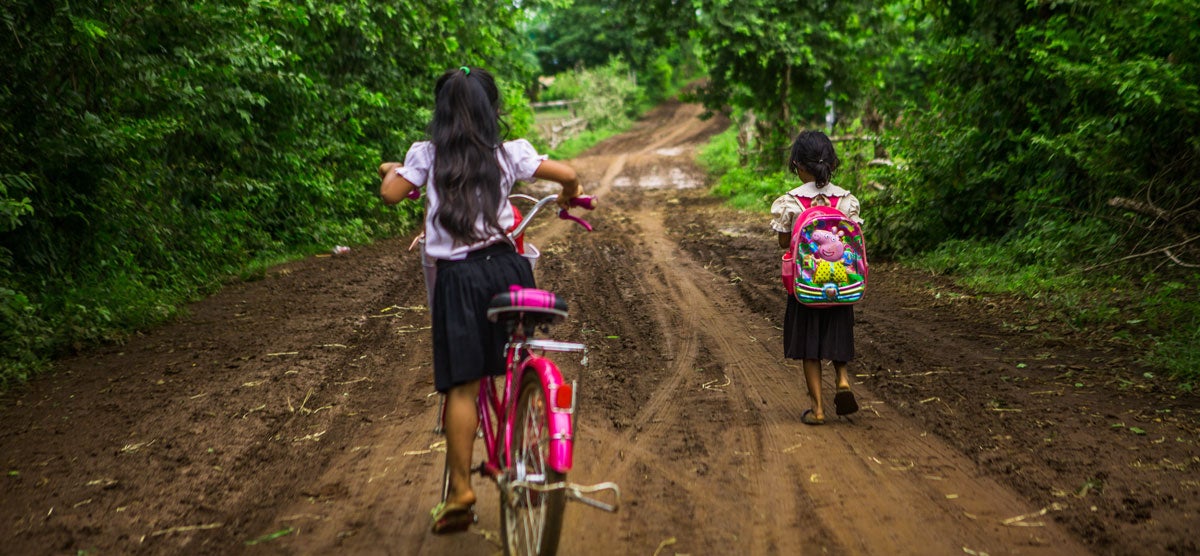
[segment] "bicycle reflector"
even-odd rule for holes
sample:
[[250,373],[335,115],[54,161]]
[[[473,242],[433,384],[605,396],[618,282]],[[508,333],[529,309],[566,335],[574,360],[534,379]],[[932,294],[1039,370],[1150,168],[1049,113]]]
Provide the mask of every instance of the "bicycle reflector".
[[573,388],[571,384],[564,384],[559,385],[555,392],[553,402],[555,408],[561,410],[568,410],[572,409],[573,395]]

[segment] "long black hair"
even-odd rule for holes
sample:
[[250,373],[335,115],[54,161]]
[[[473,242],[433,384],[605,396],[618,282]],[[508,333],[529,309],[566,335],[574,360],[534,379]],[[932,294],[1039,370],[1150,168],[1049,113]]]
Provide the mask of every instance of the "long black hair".
[[803,169],[814,177],[816,186],[820,188],[829,184],[833,175],[840,163],[831,140],[822,132],[814,130],[806,130],[799,133],[792,145],[791,150],[790,162],[793,172],[797,169]]
[[[434,113],[428,129],[435,151],[433,174],[440,200],[435,216],[443,228],[458,242],[469,244],[485,239],[494,231],[504,232],[497,218],[500,203],[505,201],[501,190],[502,170],[497,155],[502,142],[500,111],[500,95],[493,76],[484,69],[465,67],[444,72],[436,84]],[[476,223],[481,216],[487,231],[476,230]]]

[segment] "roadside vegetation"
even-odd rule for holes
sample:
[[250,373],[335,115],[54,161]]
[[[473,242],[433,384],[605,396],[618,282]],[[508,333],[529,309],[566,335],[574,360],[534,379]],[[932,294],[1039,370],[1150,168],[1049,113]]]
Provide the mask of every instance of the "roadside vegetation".
[[[1146,361],[1190,391],[1200,374],[1200,208],[1196,190],[1200,177],[1200,61],[1187,42],[1200,36],[1185,14],[1197,9],[1197,2],[1132,2],[1117,8],[1101,2],[1019,2],[980,4],[957,2],[838,3],[840,8],[799,10],[789,25],[821,37],[822,49],[793,48],[767,31],[725,34],[742,47],[739,56],[723,59],[714,51],[712,75],[750,74],[754,67],[779,68],[775,85],[762,83],[755,88],[785,95],[756,95],[746,86],[750,78],[732,80],[707,91],[709,106],[728,105],[739,126],[711,142],[700,159],[715,177],[714,192],[740,207],[765,211],[774,197],[793,186],[779,161],[789,133],[801,127],[825,129],[836,140],[844,164],[836,179],[863,197],[871,253],[947,276],[975,292],[1012,295],[1031,301],[1043,320],[1067,323],[1104,341],[1121,342],[1144,349]],[[773,12],[772,2],[753,2],[732,13],[715,14],[727,29],[754,29],[750,23]],[[849,63],[841,55],[850,49],[860,53]],[[788,84],[804,90],[787,96]],[[823,30],[804,22],[821,20]]]
[[562,73],[557,93],[570,96],[592,120],[583,133],[550,153],[567,157],[626,127],[638,111],[672,94],[685,75],[664,62],[687,50],[651,47],[630,51],[625,36],[581,50],[581,56],[557,56],[561,67],[527,55],[573,37],[548,37],[544,31],[571,7],[565,2],[524,2],[522,6],[478,0],[457,0],[436,5],[406,0],[391,3],[270,1],[250,3],[217,0],[187,4],[119,1],[103,5],[60,1],[15,0],[0,5],[0,64],[7,81],[0,89],[0,391],[46,369],[53,358],[99,343],[109,343],[175,316],[186,303],[215,291],[230,280],[257,279],[271,264],[410,231],[420,218],[421,205],[410,202],[388,209],[377,201],[379,161],[402,159],[411,142],[424,138],[435,78],[443,71],[466,64],[488,67],[501,81],[510,136],[538,138],[529,98],[539,75]]
[[[845,164],[836,179],[864,199],[871,253],[952,277],[972,290],[1015,295],[1038,302],[1048,317],[1143,347],[1148,361],[1189,389],[1200,372],[1200,163],[1200,79],[1196,0],[1137,0],[1115,7],[1099,0],[967,2],[960,0],[814,3],[768,0],[629,3],[615,0],[538,0],[513,4],[471,0],[377,3],[300,1],[82,4],[62,1],[13,0],[0,6],[0,68],[8,78],[0,96],[0,388],[20,382],[63,354],[124,336],[174,316],[183,305],[233,280],[254,278],[279,261],[407,232],[421,216],[417,203],[386,209],[377,200],[376,164],[402,158],[410,142],[423,138],[436,75],[464,64],[486,66],[502,79],[510,136],[527,136],[555,158],[569,158],[622,129],[647,107],[679,94],[735,121],[700,157],[715,179],[714,192],[742,208],[761,210],[795,182],[783,173],[787,145],[799,128],[822,128],[835,138]],[[569,101],[568,114],[587,123],[565,141],[539,132],[541,121],[565,115],[534,112],[532,101]]]

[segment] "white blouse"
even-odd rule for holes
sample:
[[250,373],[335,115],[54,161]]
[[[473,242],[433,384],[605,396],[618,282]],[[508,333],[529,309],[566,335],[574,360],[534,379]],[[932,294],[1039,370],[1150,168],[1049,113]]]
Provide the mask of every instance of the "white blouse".
[[[503,234],[492,230],[486,239],[472,244],[463,244],[454,240],[435,218],[439,204],[438,188],[433,179],[433,168],[436,155],[434,145],[429,141],[415,142],[407,153],[403,167],[396,169],[397,173],[411,183],[424,189],[427,200],[425,223],[425,248],[427,256],[439,259],[462,260],[470,252],[507,239]],[[534,173],[547,156],[538,154],[534,148],[527,140],[519,139],[506,142],[502,145],[503,153],[497,152],[502,172],[500,187],[506,199],[516,181],[532,181]],[[498,220],[501,227],[507,229],[514,224],[514,215],[510,203],[502,202],[498,214]],[[476,223],[476,229],[483,233],[488,233],[484,219],[481,214]]]
[[792,233],[796,218],[805,209],[796,198],[797,196],[812,199],[822,196],[839,198],[836,208],[856,223],[862,224],[863,220],[860,216],[860,204],[858,199],[847,190],[832,184],[818,188],[814,182],[808,182],[777,198],[773,203],[771,209],[772,216],[771,225],[772,230],[781,233]]

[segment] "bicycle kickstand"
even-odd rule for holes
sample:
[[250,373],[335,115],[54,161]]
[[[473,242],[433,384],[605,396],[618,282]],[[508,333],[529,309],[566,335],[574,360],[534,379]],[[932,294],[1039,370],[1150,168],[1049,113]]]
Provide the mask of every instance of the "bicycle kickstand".
[[[574,483],[564,482],[545,484],[530,483],[525,481],[513,481],[507,484],[507,488],[514,489],[522,488],[538,492],[545,492],[563,489],[567,498],[607,512],[615,512],[619,509],[621,496],[619,486],[612,482],[604,482],[593,485],[579,485]],[[612,491],[614,498],[614,502],[610,504],[589,496],[587,496],[602,491]]]
[[[619,486],[611,482],[604,482],[589,486],[572,484],[568,484],[566,488],[566,493],[568,498],[607,512],[615,513],[619,508],[621,496]],[[601,491],[612,491],[614,498],[614,503],[609,504],[584,494],[592,494]]]

